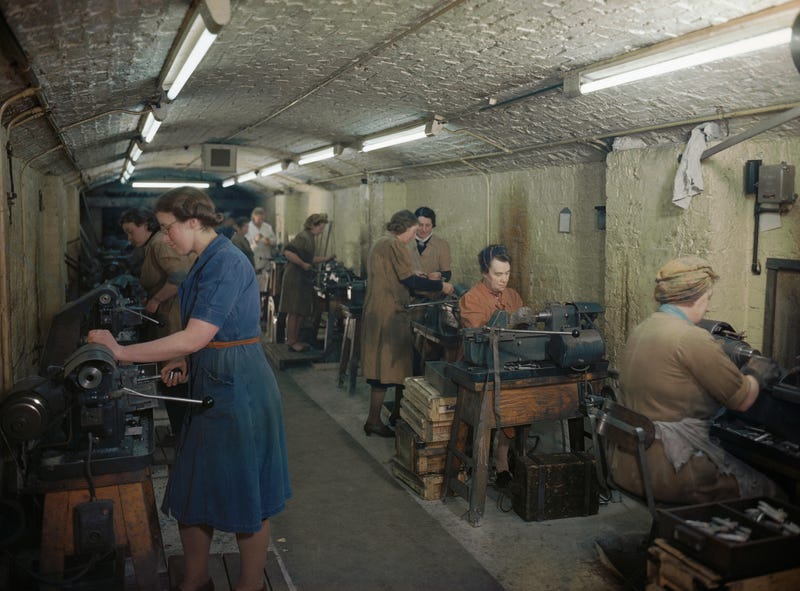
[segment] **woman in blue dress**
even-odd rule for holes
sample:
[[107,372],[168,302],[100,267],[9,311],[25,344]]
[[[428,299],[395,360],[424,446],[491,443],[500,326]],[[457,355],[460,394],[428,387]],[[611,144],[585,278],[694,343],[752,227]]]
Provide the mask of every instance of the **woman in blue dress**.
[[185,556],[185,578],[180,587],[184,591],[213,589],[208,570],[210,546],[214,529],[236,533],[242,565],[237,591],[257,591],[264,588],[263,573],[269,542],[269,517],[280,512],[291,495],[280,394],[273,372],[267,362],[258,333],[260,309],[259,289],[254,271],[246,256],[226,238],[214,232],[222,216],[216,213],[213,202],[201,191],[184,187],[165,193],[154,207],[166,242],[180,254],[196,253],[198,258],[181,285],[179,292],[183,330],[154,341],[121,347],[108,331],[90,330],[89,341],[107,346],[119,362],[165,362],[160,375],[168,387],[188,380],[192,399],[214,398],[214,406],[206,409],[192,404],[185,420],[161,510],[177,519]]

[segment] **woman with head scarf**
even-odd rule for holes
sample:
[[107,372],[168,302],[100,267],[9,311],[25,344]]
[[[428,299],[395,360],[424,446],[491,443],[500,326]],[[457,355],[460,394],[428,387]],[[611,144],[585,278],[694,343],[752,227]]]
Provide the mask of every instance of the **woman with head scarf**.
[[[717,275],[706,260],[696,257],[685,257],[670,261],[657,272],[654,296],[661,307],[632,331],[620,359],[620,402],[625,406],[651,419],[656,426],[656,439],[647,451],[647,461],[656,501],[687,504],[712,502],[728,498],[774,494],[776,489],[772,482],[710,441],[708,432],[711,419],[724,408],[745,411],[757,400],[761,386],[776,377],[776,365],[754,356],[740,371],[709,332],[697,326],[707,311]],[[610,466],[615,480],[624,489],[641,495],[643,490],[635,456],[615,449]]]
[[[522,298],[515,290],[507,286],[511,270],[511,259],[504,245],[494,244],[487,247],[478,254],[478,261],[482,276],[481,281],[471,288],[459,301],[459,308],[462,326],[466,328],[477,328],[487,324],[495,312],[502,310],[507,312],[509,316],[524,306]],[[498,429],[497,440],[493,456],[496,474],[495,483],[498,489],[506,488],[511,482],[512,476],[509,469],[508,452],[514,436],[514,428]]]
[[289,264],[286,265],[282,281],[282,288],[278,312],[286,314],[286,344],[293,352],[301,352],[308,349],[310,345],[300,342],[300,331],[305,317],[313,315],[314,305],[314,277],[313,268],[315,264],[332,260],[336,255],[316,255],[316,237],[322,233],[329,219],[326,213],[316,213],[307,217],[302,231],[296,235],[284,249],[284,254]]
[[413,376],[413,336],[410,324],[410,315],[405,305],[410,303],[412,289],[449,294],[453,293],[453,285],[441,280],[433,280],[419,276],[413,270],[408,249],[409,242],[414,238],[419,223],[417,218],[410,210],[402,210],[395,213],[386,225],[387,233],[374,244],[368,257],[367,276],[367,288],[362,316],[362,368],[364,376],[371,387],[369,415],[363,429],[367,435],[375,434],[384,437],[393,437],[395,432],[382,422],[380,416],[386,391],[391,386],[395,386],[395,405],[389,421],[392,425],[398,418],[405,377]]

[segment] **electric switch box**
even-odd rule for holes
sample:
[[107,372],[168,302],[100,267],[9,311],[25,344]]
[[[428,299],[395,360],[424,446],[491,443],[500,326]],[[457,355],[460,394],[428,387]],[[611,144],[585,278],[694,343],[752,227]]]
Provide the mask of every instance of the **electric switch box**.
[[76,554],[95,554],[104,553],[114,549],[115,543],[113,516],[113,501],[105,499],[86,502],[76,505],[74,509],[74,524],[75,550]]
[[758,191],[757,198],[759,204],[769,204],[778,205],[795,203],[796,196],[794,192],[795,182],[795,167],[782,162],[780,165],[769,165],[760,167],[758,173]]

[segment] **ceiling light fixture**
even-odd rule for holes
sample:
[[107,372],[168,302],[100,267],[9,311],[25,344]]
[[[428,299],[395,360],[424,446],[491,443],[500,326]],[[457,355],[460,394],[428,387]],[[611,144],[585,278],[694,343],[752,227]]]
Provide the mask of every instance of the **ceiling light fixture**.
[[440,132],[445,122],[440,117],[434,117],[429,121],[409,127],[394,131],[379,134],[364,140],[361,145],[361,152],[368,152],[436,135]]
[[262,168],[258,171],[258,176],[264,177],[278,173],[286,169],[286,165],[284,162],[279,162],[266,166]]
[[156,118],[152,110],[147,113],[145,117],[140,134],[142,136],[144,143],[150,143],[161,125],[162,121]]
[[201,189],[206,189],[210,187],[210,183],[206,182],[195,182],[173,181],[137,181],[132,183],[132,187],[137,188],[169,189],[172,188],[185,187],[189,187]]
[[230,0],[202,0],[174,44],[164,68],[161,86],[166,93],[167,99],[171,101],[175,99],[191,75],[202,60],[224,25],[230,21]]
[[138,143],[134,140],[131,144],[128,154],[129,160],[135,163],[142,154],[143,152]]
[[242,183],[247,182],[256,178],[257,174],[256,170],[252,170],[237,176],[236,179],[236,183]]
[[341,154],[342,148],[339,144],[334,145],[301,154],[297,161],[298,165],[300,166],[319,161],[332,158],[340,154]]
[[123,171],[128,174],[128,176],[132,175],[134,171],[135,167],[135,164],[129,158],[125,163]]
[[226,179],[224,179],[221,183],[221,187],[226,188],[232,186],[236,184],[236,177],[230,177]]
[[568,73],[564,80],[565,93],[569,96],[576,96],[676,71],[789,43],[791,39],[791,22],[797,10],[796,4],[793,10],[779,6],[692,33],[633,52],[629,55],[579,71]]

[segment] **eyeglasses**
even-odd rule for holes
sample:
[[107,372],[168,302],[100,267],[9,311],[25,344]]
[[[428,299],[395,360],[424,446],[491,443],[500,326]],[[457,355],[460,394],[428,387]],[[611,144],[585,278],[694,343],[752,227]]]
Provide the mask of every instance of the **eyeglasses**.
[[180,220],[176,220],[166,225],[160,225],[160,227],[161,231],[165,234],[169,234],[171,227],[179,221]]

